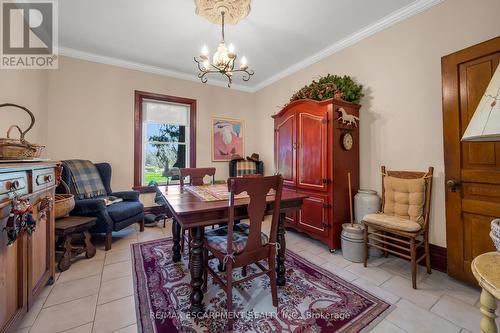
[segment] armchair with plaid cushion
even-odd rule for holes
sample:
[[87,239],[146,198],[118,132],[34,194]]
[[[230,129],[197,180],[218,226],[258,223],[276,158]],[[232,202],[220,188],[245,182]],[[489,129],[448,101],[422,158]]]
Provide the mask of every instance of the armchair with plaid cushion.
[[[90,229],[90,233],[106,233],[105,250],[111,249],[112,237],[112,232],[121,230],[129,226],[134,223],[139,223],[141,233],[144,229],[144,209],[143,205],[139,200],[139,192],[135,191],[112,192],[110,185],[112,169],[109,163],[99,163],[95,164],[86,160],[66,160],[62,162],[63,170],[61,178],[68,186],[69,190],[75,197],[75,209],[69,214],[81,216],[92,216],[97,218],[96,225]],[[116,197],[123,200],[107,205],[104,199],[108,197]],[[60,186],[57,192],[66,192]]]

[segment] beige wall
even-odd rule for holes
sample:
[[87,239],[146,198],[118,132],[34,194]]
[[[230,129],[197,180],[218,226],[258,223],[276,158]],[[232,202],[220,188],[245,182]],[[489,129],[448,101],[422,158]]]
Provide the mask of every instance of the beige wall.
[[[429,166],[434,166],[436,175],[434,188],[431,227],[431,243],[446,247],[445,221],[444,172],[441,96],[441,73],[440,60],[442,56],[500,35],[500,24],[497,16],[500,11],[500,0],[449,0],[431,9],[395,25],[263,89],[256,94],[256,107],[261,119],[261,153],[267,166],[271,166],[273,162],[273,148],[269,143],[273,141],[273,123],[270,116],[279,110],[277,106],[285,104],[293,92],[320,75],[331,73],[352,75],[358,82],[364,84],[366,96],[362,101],[360,132],[361,187],[380,190],[380,166],[384,164],[393,169],[425,169]],[[268,167],[266,171],[271,172],[272,168]]]
[[107,161],[113,165],[112,187],[117,190],[130,188],[133,184],[134,110],[134,90],[138,90],[195,99],[197,100],[197,166],[217,166],[216,178],[224,179],[228,177],[228,162],[211,162],[210,133],[210,116],[222,116],[236,118],[245,120],[246,130],[245,152],[255,151],[257,137],[252,135],[254,131],[254,100],[252,94],[193,82],[70,58],[62,57],[59,63],[59,70],[50,71],[49,81],[48,107],[50,111],[48,117],[49,131],[47,156],[56,159],[83,158],[98,162]]
[[[27,133],[26,139],[32,143],[47,144],[47,71],[39,70],[0,70],[0,104],[7,103],[17,104],[28,108],[34,115],[36,119],[34,128]],[[30,123],[29,115],[19,108],[0,108],[0,137],[6,137],[6,132],[10,125],[16,124],[20,126],[23,131],[26,130]],[[15,129],[11,133],[11,138],[18,138],[19,134]]]

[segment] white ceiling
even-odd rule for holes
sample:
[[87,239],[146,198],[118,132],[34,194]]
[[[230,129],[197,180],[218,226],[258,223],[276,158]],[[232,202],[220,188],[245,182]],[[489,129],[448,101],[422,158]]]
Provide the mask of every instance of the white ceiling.
[[[61,0],[59,4],[59,34],[61,54],[106,63],[189,79],[197,79],[197,70],[192,56],[198,55],[202,46],[206,44],[212,54],[220,39],[220,28],[195,14],[194,0]],[[239,56],[245,55],[255,74],[248,83],[235,78],[233,88],[251,91],[257,90],[292,72],[321,59],[350,44],[442,1],[438,0],[253,0],[250,15],[235,26],[226,26],[226,42],[233,43]],[[211,76],[208,83],[220,85],[225,83],[217,82],[218,77]]]

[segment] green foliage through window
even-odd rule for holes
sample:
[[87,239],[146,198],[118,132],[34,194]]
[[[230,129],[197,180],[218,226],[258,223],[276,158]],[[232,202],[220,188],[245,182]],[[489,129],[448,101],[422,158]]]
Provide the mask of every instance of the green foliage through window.
[[147,124],[147,125],[147,143],[145,143],[145,152],[144,183],[156,182],[161,184],[178,179],[178,169],[186,167],[186,127],[177,125],[165,124]]

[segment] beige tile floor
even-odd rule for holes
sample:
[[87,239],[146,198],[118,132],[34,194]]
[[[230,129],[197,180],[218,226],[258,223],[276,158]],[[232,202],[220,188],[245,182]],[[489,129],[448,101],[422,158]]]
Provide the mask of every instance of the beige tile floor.
[[[113,249],[105,253],[102,239],[94,240],[98,248],[95,258],[89,259],[78,259],[67,271],[56,274],[56,281],[54,285],[46,287],[39,296],[30,312],[23,319],[16,332],[33,333],[53,333],[62,332],[71,333],[110,332],[131,333],[137,331],[133,291],[130,244],[150,240],[171,236],[171,225],[167,223],[167,228],[158,227],[146,228],[145,233],[139,233],[137,227],[133,226],[113,235]],[[395,257],[372,259],[367,269],[360,264],[352,263],[344,259],[340,252],[331,254],[323,244],[290,230],[287,234],[287,247],[313,262],[394,305],[394,310],[374,328],[372,332],[479,332],[479,290],[465,285],[436,270],[428,276],[422,268],[418,275],[418,291],[411,288],[409,265],[407,261]]]

